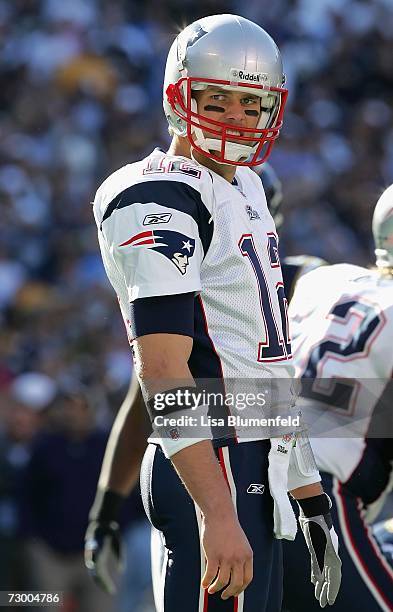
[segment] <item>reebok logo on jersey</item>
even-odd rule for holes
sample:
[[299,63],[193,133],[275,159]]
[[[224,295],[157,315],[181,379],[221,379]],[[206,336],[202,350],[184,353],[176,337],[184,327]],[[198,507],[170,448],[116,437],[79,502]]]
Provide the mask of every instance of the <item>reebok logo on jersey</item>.
[[168,230],[149,230],[138,233],[123,243],[118,246],[120,247],[127,246],[148,248],[160,253],[169,259],[176,267],[183,276],[186,273],[190,258],[194,255],[195,247],[195,239],[189,237],[179,232]]
[[164,223],[168,223],[172,216],[172,213],[158,213],[156,214],[150,214],[146,215],[143,221],[143,226],[150,225],[154,225]]
[[252,494],[263,494],[265,489],[265,485],[263,484],[261,484],[251,483],[247,489],[247,493]]
[[250,220],[255,220],[260,219],[260,214],[249,205],[246,205],[245,208]]

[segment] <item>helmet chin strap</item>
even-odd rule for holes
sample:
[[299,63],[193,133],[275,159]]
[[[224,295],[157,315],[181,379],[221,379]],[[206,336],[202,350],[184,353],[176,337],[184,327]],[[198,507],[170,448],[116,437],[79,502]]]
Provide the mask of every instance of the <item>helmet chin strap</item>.
[[[225,145],[224,157],[228,160],[235,162],[239,161],[242,159],[246,159],[255,152],[257,145],[252,146],[244,145],[227,141]],[[195,144],[208,153],[215,152],[221,155],[222,143],[220,139],[210,138],[206,138],[203,133],[202,129],[192,125],[192,130],[195,137]],[[197,111],[197,105],[196,101],[193,97],[191,100],[191,110],[196,113]],[[214,160],[218,163],[225,165],[225,162]]]

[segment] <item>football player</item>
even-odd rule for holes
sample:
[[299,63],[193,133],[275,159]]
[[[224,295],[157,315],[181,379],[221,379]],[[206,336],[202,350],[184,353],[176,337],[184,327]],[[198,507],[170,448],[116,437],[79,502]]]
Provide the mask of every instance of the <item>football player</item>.
[[[351,605],[364,612],[393,610],[393,571],[379,547],[368,524],[376,518],[393,483],[392,474],[393,448],[392,434],[393,310],[393,185],[386,189],[378,201],[374,212],[372,229],[375,243],[376,268],[371,270],[353,265],[343,264],[322,267],[301,278],[298,282],[289,308],[295,364],[298,376],[302,379],[303,413],[308,426],[316,461],[321,472],[324,489],[337,502],[333,514],[339,527],[344,580],[334,608],[343,612]],[[284,546],[285,607],[292,612],[317,609],[302,583],[307,571],[302,543],[297,539],[294,546]]]
[[[151,430],[137,378],[133,375],[129,389],[113,425],[101,471],[96,501],[90,513],[90,520],[86,540],[95,543],[95,548],[86,551],[86,557],[90,566],[90,573],[100,586],[109,592],[114,592],[116,588],[109,568],[121,570],[122,546],[118,523],[118,512],[124,501],[138,483],[141,463],[147,444],[147,437]],[[283,216],[281,212],[282,198],[282,188],[280,180],[270,164],[266,162],[255,169],[262,182],[269,211],[273,217],[277,230],[281,227]],[[286,293],[291,295],[297,278],[310,270],[310,264],[315,267],[323,261],[318,258],[306,256],[298,256],[295,263],[292,258],[283,258],[282,271]],[[152,538],[152,559],[155,566],[160,569],[163,558],[164,550],[159,534],[153,529]],[[105,490],[107,495],[111,494],[116,511],[103,521],[101,508]],[[155,577],[159,572],[152,572]],[[101,520],[96,519],[100,514]],[[158,585],[154,585],[156,591]]]
[[[129,389],[113,425],[100,476],[96,501],[91,511],[86,540],[96,546],[85,551],[92,576],[103,589],[113,593],[116,587],[109,568],[121,570],[122,546],[118,523],[118,512],[124,501],[138,483],[141,463],[147,444],[147,437],[151,430],[138,381],[134,374]],[[281,227],[283,220],[281,209],[283,196],[281,182],[269,162],[254,168],[262,182],[269,211],[273,217],[277,230]],[[282,272],[287,295],[292,295],[296,281],[301,276],[319,265],[326,264],[319,258],[305,255],[295,257],[284,257],[282,264]],[[152,531],[152,562],[159,571],[153,571],[153,577],[159,575],[164,553],[163,544],[157,531]],[[104,520],[102,516],[102,504],[104,493],[112,495],[114,512]],[[158,584],[154,584],[154,590],[157,591]]]
[[[286,492],[288,488],[300,505],[300,524],[310,550],[316,597],[322,606],[335,601],[341,578],[337,539],[331,520],[329,499],[324,493],[304,434],[294,446],[293,427],[270,432],[232,423],[226,401],[228,384],[236,390],[242,378],[255,389],[262,380],[268,409],[277,416],[284,409],[291,417],[294,400],[291,382],[293,371],[277,236],[260,181],[251,168],[266,160],[281,128],[286,96],[280,53],[271,37],[256,24],[231,14],[203,18],[184,29],[175,40],[168,54],[164,84],[164,110],[173,139],[167,154],[157,148],[146,159],[119,169],[102,184],[95,197],[94,210],[103,262],[116,292],[132,346],[135,369],[154,430],[140,470],[142,497],[150,522],[164,535],[166,552],[158,608],[165,611],[202,610],[279,611],[281,603],[281,538],[293,539],[297,528]],[[120,499],[112,490],[101,488],[92,515],[98,524],[110,526]],[[94,571],[98,534],[96,529],[86,540],[86,564]],[[206,389],[223,400],[216,405],[196,399],[205,396]],[[194,431],[190,424],[193,418],[198,425]]]

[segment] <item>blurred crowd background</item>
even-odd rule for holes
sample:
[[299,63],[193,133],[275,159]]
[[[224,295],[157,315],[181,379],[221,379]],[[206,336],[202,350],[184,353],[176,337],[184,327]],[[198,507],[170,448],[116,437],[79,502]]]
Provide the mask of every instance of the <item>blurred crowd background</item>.
[[[179,29],[199,17],[221,12],[238,13],[259,23],[273,36],[282,51],[290,94],[283,131],[270,160],[283,183],[285,219],[281,235],[286,254],[311,253],[332,262],[346,261],[363,265],[374,262],[370,226],[374,204],[385,186],[393,182],[393,6],[391,0],[238,0],[12,0],[0,0],[0,323],[0,545],[14,561],[0,554],[0,590],[48,584],[48,573],[55,583],[62,576],[68,598],[64,609],[85,612],[111,609],[97,591],[90,591],[80,569],[84,533],[110,425],[128,386],[131,371],[130,354],[120,313],[101,264],[91,206],[96,188],[114,169],[148,155],[155,146],[167,147],[169,138],[161,104],[163,71],[168,47]],[[134,499],[123,523],[130,534],[130,548],[146,543],[145,523]],[[139,612],[129,593],[117,599],[116,610]],[[127,581],[136,584],[145,579],[135,575]],[[27,557],[26,538],[34,542]],[[139,609],[150,610],[149,597]],[[140,574],[149,575],[140,561]]]

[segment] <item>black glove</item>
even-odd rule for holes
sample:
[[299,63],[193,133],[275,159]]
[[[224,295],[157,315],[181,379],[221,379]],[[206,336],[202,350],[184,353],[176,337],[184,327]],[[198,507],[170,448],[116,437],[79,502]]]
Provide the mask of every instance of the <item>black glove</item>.
[[300,507],[299,522],[311,556],[311,581],[315,587],[315,596],[322,608],[328,604],[333,605],[339,591],[341,580],[341,561],[338,555],[338,538],[333,526],[330,512],[331,502],[329,497],[324,493],[318,496],[297,500]]
[[121,572],[123,568],[123,557],[119,526],[117,518],[120,507],[124,499],[123,496],[112,491],[99,489],[89,516],[89,522],[85,537],[85,565],[95,582],[108,593],[113,594],[116,590],[115,583],[111,575],[111,566],[117,572]]

